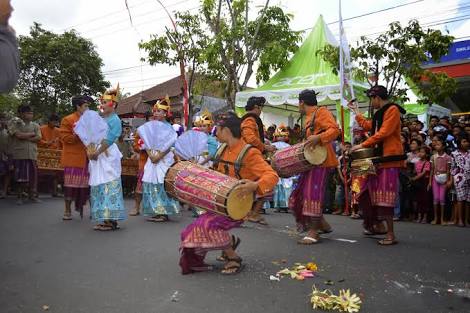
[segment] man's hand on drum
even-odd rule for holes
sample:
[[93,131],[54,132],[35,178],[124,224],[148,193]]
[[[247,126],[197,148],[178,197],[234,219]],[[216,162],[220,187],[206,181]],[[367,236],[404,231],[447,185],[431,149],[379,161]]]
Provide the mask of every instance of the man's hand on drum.
[[244,197],[250,195],[252,195],[258,188],[258,183],[250,180],[244,179],[243,180],[242,178],[241,183],[238,187],[238,188],[241,192],[241,196]]
[[359,149],[362,149],[363,147],[360,143],[359,145],[355,145],[351,148],[351,152],[355,151]]
[[320,141],[321,138],[320,135],[312,135],[307,138],[307,141],[313,144],[313,145],[317,145]]

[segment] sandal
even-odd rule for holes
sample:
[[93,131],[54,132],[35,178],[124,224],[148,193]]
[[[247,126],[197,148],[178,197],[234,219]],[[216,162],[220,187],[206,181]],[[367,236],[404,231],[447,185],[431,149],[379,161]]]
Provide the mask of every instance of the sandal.
[[317,239],[312,237],[306,236],[296,242],[299,244],[304,245],[309,245],[316,244],[320,241]]
[[159,223],[164,222],[168,222],[169,220],[168,216],[164,215],[160,215],[158,216],[152,217],[147,219],[147,221],[152,222]]
[[394,245],[398,243],[395,239],[390,239],[384,238],[386,239],[379,240],[378,243],[380,245],[385,246]]
[[242,259],[239,257],[235,257],[237,258],[230,258],[226,260],[228,261],[227,263],[221,271],[220,273],[224,275],[235,275],[241,272],[244,267],[242,263]]
[[95,225],[93,229],[99,231],[109,231],[114,230],[112,225],[100,224],[96,225]]
[[267,226],[268,224],[264,218],[260,217],[258,218],[250,217],[249,216],[248,221],[253,223],[257,223],[261,225]]
[[70,215],[63,215],[62,219],[63,221],[67,221],[72,220],[72,216]]
[[[231,246],[234,251],[236,250],[241,242],[241,239],[233,235],[232,234],[231,238],[232,243]],[[227,260],[227,256],[226,256],[224,251],[223,250],[220,256],[216,258],[216,260],[222,262],[226,262]]]

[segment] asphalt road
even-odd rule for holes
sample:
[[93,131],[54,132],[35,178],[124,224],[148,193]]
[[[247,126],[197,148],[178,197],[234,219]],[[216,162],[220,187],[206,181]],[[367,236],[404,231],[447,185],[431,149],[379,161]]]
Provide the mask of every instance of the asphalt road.
[[[145,221],[143,217],[132,217],[121,224],[121,229],[114,232],[95,232],[89,219],[80,220],[77,215],[72,222],[62,222],[63,203],[61,199],[43,198],[43,203],[15,206],[14,199],[0,200],[0,312],[43,312],[43,306],[48,306],[48,312],[127,313],[219,312],[223,313],[264,312],[296,313],[313,311],[309,303],[309,295],[313,285],[337,291],[343,288],[359,293],[363,301],[361,312],[470,312],[470,228],[445,227],[398,222],[396,227],[400,243],[396,246],[380,247],[375,240],[361,236],[360,222],[339,216],[327,216],[334,229],[333,233],[324,236],[321,244],[310,246],[297,245],[293,219],[290,214],[274,213],[266,215],[270,227],[247,224],[234,232],[242,239],[239,251],[247,267],[239,275],[227,277],[214,272],[182,276],[178,267],[180,231],[192,220],[188,211],[166,224],[153,224]],[[281,270],[280,260],[287,260],[287,265],[314,260],[320,268],[318,277],[301,281],[284,278],[279,282],[269,280],[269,275]],[[209,262],[221,267],[215,260],[215,252],[208,255]],[[126,200],[128,208],[132,208],[132,201]],[[334,285],[324,285],[329,279]]]

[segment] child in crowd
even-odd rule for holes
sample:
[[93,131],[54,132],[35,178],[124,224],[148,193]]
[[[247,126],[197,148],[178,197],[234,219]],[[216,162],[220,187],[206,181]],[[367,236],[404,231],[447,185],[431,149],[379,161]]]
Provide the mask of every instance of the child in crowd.
[[431,164],[429,160],[430,150],[427,146],[420,147],[418,152],[419,160],[415,164],[415,170],[416,176],[412,177],[411,180],[414,186],[414,201],[413,205],[417,216],[416,223],[427,223],[427,215],[429,211],[429,195],[426,188],[429,180],[429,176],[431,169]]
[[[336,186],[335,199],[336,210],[331,214],[338,215],[340,214],[345,215],[349,215],[349,210],[345,208],[345,187],[344,174],[348,178],[350,177],[350,150],[352,146],[350,142],[345,142],[341,147],[342,155],[338,159],[339,163],[336,174],[338,178]],[[349,185],[352,180],[348,179],[347,184]],[[348,196],[348,203],[350,200]],[[349,193],[350,188],[348,188]]]
[[470,157],[469,148],[470,144],[467,135],[463,134],[457,138],[456,143],[458,149],[452,153],[452,158],[451,171],[453,183],[455,188],[456,198],[453,217],[454,217],[453,223],[461,227],[465,227],[464,218],[464,205],[468,211],[467,203],[470,202]]
[[428,187],[430,191],[432,187],[433,196],[434,218],[431,224],[435,225],[436,224],[446,225],[446,222],[444,218],[444,212],[446,200],[446,190],[450,188],[452,181],[450,175],[451,158],[445,151],[445,139],[439,136],[435,136],[433,140],[433,145],[435,153],[431,158],[431,170]]

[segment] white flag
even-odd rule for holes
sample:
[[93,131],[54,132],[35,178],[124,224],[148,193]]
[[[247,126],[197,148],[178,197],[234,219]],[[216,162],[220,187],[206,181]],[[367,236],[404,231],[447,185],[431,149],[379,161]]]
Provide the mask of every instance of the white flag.
[[339,51],[340,69],[340,84],[341,104],[346,107],[348,101],[354,98],[354,92],[352,82],[352,68],[351,63],[350,52],[348,43],[343,26],[342,14],[341,5],[341,0],[339,0],[339,19],[340,41]]

